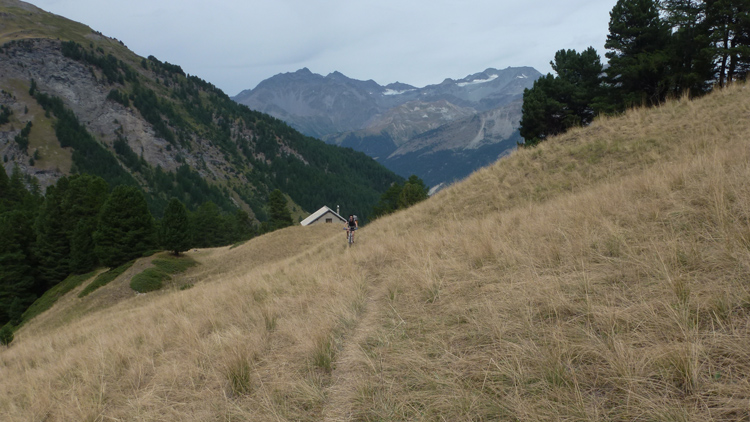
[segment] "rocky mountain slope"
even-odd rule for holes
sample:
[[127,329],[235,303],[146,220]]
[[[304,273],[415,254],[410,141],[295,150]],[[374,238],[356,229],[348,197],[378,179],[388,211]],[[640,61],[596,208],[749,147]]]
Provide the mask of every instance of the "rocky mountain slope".
[[16,0],[0,0],[0,104],[7,119],[0,121],[0,152],[6,172],[17,166],[26,174],[37,177],[43,187],[72,172],[85,172],[100,175],[112,185],[129,184],[141,186],[147,193],[153,210],[158,214],[170,197],[176,196],[191,207],[210,199],[227,211],[240,207],[263,219],[266,194],[277,187],[310,212],[325,204],[366,211],[397,177],[363,154],[331,146],[303,135],[274,118],[239,105],[214,86],[197,77],[185,74],[179,66],[135,55],[120,42],[82,25]]
[[[516,144],[523,89],[531,87],[540,74],[531,67],[488,69],[459,80],[446,79],[442,83],[421,88],[399,83],[382,86],[373,81],[358,81],[336,72],[324,77],[303,69],[296,72],[277,75],[262,82],[254,89],[241,92],[234,100],[283,120],[306,134],[322,138],[327,142],[363,151],[396,172],[404,176],[415,173],[433,185],[465,177],[473,170],[494,160]],[[485,148],[481,154],[475,154],[479,146],[492,146],[491,150]],[[408,160],[403,157],[408,153],[412,154]],[[462,129],[456,126],[469,125]]]

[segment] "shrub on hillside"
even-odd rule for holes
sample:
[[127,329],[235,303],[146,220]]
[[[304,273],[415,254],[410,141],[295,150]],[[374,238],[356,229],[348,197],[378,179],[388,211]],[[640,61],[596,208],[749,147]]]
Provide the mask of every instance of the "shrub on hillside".
[[159,290],[163,285],[162,281],[171,278],[167,273],[157,268],[149,268],[133,277],[130,284],[130,287],[137,292],[144,293]]
[[198,264],[196,261],[189,257],[184,256],[179,258],[173,257],[169,257],[158,259],[153,260],[152,263],[159,269],[164,272],[168,274],[173,274],[185,271],[185,270]]

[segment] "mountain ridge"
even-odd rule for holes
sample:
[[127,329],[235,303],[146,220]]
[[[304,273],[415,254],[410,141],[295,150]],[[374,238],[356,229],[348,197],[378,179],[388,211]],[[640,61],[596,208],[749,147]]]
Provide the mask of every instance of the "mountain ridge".
[[[12,109],[11,122],[0,127],[0,151],[7,172],[16,164],[24,173],[40,177],[43,188],[73,170],[97,167],[83,150],[60,145],[55,124],[61,116],[40,107],[39,99],[28,95],[31,91],[61,99],[63,109],[68,109],[95,140],[87,148],[115,158],[107,167],[144,188],[157,215],[171,196],[176,196],[192,208],[208,193],[226,211],[241,207],[257,218],[263,219],[265,197],[273,188],[280,188],[307,211],[314,210],[327,203],[356,209],[364,216],[388,185],[399,178],[362,155],[330,146],[298,133],[279,120],[240,106],[210,83],[184,73],[179,66],[135,55],[120,41],[110,38],[83,25],[15,0],[1,0],[0,8],[4,20],[0,24],[0,86],[3,90],[0,103]],[[31,123],[28,147],[14,141],[23,127]],[[193,183],[177,179],[188,175],[202,179],[207,183],[199,189]]]
[[[382,86],[371,80],[361,81],[349,78],[339,72],[333,72],[326,76],[318,75],[305,68],[292,72],[278,74],[262,82],[252,90],[244,90],[232,99],[254,109],[266,112],[285,121],[302,132],[322,139],[329,143],[349,147],[366,153],[403,177],[414,174],[434,185],[450,182],[464,177],[471,171],[494,160],[516,145],[520,138],[512,133],[507,133],[500,140],[498,131],[487,137],[475,133],[469,138],[459,138],[453,144],[455,171],[452,170],[450,154],[444,152],[439,159],[432,155],[437,150],[446,151],[445,142],[423,135],[444,125],[454,125],[443,130],[457,132],[455,126],[471,115],[482,115],[482,122],[500,117],[501,121],[489,123],[490,127],[519,127],[522,92],[541,74],[531,67],[509,67],[502,70],[489,68],[456,80],[447,77],[440,83],[420,88],[398,82]],[[420,162],[412,169],[402,163],[395,163],[394,159],[402,154],[396,152],[404,144],[419,136],[425,148],[418,154]],[[463,151],[475,144],[502,143],[502,148],[484,151],[491,155],[485,158],[480,154],[467,154]],[[508,107],[518,108],[516,113],[502,113]],[[430,146],[426,145],[425,139],[432,139],[438,144]],[[432,170],[429,161],[434,161]],[[504,142],[512,138],[514,142]]]

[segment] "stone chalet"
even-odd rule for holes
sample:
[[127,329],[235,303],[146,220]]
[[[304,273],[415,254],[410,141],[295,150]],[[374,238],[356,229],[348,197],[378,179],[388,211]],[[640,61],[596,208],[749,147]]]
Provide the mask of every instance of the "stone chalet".
[[331,209],[327,206],[324,206],[299,223],[303,226],[307,226],[315,224],[326,223],[345,223],[347,220]]

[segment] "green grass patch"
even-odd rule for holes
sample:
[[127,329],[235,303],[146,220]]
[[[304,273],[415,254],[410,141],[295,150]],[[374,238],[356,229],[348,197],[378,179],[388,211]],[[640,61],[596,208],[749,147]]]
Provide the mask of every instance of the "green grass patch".
[[93,277],[98,270],[96,270],[89,273],[81,275],[71,275],[47,291],[39,298],[23,313],[21,323],[19,326],[52,307],[57,300],[64,295],[80,285],[85,281]]
[[157,268],[152,268],[147,269],[133,277],[130,283],[130,287],[137,292],[141,293],[145,293],[161,289],[163,285],[162,281],[171,278],[167,273]]
[[178,257],[172,256],[167,256],[152,260],[152,262],[155,267],[167,274],[174,274],[182,272],[191,267],[198,265],[198,263],[193,259],[187,256],[182,256]]
[[[183,255],[178,257],[171,255],[163,255],[152,261],[153,267],[147,269],[133,277],[130,283],[130,287],[137,292],[141,293],[145,293],[161,289],[163,286],[163,281],[171,279],[170,274],[174,274],[182,272],[198,264],[194,259]],[[192,283],[181,287],[181,290],[192,287]]]
[[133,265],[135,261],[131,261],[118,267],[110,270],[97,276],[96,279],[89,284],[79,293],[78,297],[82,298],[97,289],[107,284],[116,278],[124,272]]

